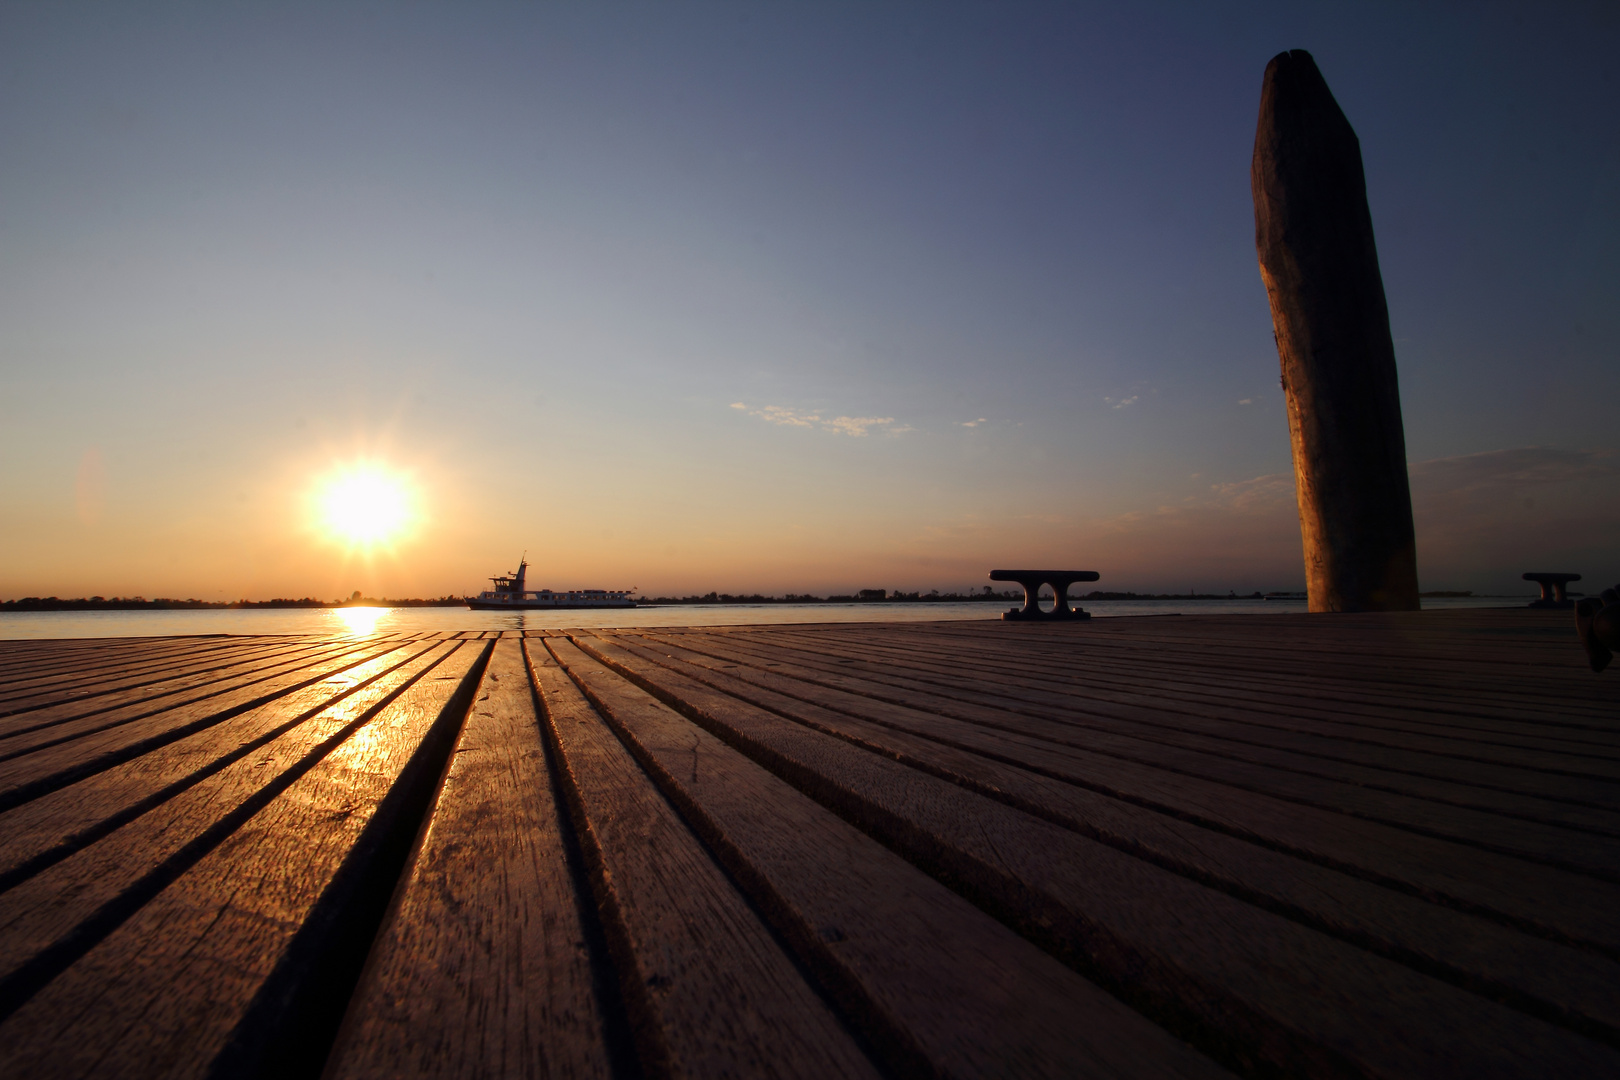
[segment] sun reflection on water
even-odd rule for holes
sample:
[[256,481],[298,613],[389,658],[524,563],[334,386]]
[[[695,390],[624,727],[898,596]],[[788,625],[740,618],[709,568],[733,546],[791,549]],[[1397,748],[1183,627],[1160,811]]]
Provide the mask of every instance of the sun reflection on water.
[[383,621],[392,613],[392,608],[359,606],[348,606],[328,609],[330,615],[339,622],[338,632],[354,636],[368,635],[376,631],[379,622]]

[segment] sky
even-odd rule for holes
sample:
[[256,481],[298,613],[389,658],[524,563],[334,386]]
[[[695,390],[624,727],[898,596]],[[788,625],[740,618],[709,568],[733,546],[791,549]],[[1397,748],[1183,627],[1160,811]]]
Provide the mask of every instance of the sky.
[[[1300,541],[1278,360],[1254,249],[1249,173],[1262,72],[1277,51],[1308,48],[1360,138],[1399,368],[1422,588],[1523,593],[1523,570],[1577,571],[1601,587],[1620,577],[1620,17],[1607,5],[610,3],[531,4],[0,4],[0,595],[241,597],[466,594],[528,553],[531,588],[634,588],[652,594],[977,589],[993,566],[1034,565],[1099,570],[1102,588],[1160,591],[1303,588]],[[357,475],[376,477],[403,500],[369,540],[332,525],[332,499]]]

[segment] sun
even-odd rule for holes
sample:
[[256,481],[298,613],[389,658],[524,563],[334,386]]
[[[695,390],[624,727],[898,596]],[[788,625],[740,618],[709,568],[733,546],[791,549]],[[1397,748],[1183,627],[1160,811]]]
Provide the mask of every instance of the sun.
[[332,538],[353,547],[365,548],[389,545],[403,538],[412,524],[414,501],[410,485],[403,475],[374,463],[362,463],[335,469],[320,486],[317,498],[319,522]]

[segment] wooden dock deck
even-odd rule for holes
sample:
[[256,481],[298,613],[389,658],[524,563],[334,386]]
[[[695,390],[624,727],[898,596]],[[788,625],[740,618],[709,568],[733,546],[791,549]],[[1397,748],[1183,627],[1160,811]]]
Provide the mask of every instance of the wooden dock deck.
[[663,1077],[1057,1076],[1620,1077],[1620,679],[1586,670],[1568,613],[1498,610],[1362,616],[1187,616],[1054,625],[952,623],[310,638],[218,638],[0,642],[0,1076]]

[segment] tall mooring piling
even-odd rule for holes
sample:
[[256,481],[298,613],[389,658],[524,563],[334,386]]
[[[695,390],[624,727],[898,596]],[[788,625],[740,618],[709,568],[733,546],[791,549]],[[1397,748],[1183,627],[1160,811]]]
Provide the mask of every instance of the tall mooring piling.
[[1288,411],[1310,611],[1393,611],[1419,608],[1414,535],[1395,357],[1357,138],[1309,53],[1296,49],[1273,57],[1265,72],[1251,174],[1259,263],[1270,301]]

